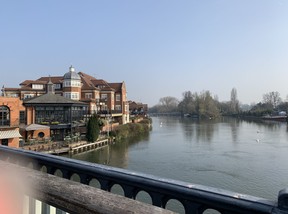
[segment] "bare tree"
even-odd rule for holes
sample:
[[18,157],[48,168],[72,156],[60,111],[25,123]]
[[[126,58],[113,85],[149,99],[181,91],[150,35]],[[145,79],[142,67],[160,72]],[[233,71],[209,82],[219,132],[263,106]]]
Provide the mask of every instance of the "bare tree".
[[159,103],[159,107],[161,112],[172,112],[177,110],[179,102],[175,97],[168,96],[166,97],[160,98]]
[[280,93],[276,91],[277,92],[270,92],[263,95],[263,102],[267,104],[270,104],[274,107],[272,108],[276,108],[281,102]]

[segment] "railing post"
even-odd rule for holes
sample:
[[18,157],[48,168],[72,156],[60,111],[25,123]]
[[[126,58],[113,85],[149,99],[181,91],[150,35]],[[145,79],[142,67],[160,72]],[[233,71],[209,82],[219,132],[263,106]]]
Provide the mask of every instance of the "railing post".
[[278,199],[278,209],[285,212],[286,213],[288,213],[288,188],[286,188],[284,189],[280,191],[279,190]]

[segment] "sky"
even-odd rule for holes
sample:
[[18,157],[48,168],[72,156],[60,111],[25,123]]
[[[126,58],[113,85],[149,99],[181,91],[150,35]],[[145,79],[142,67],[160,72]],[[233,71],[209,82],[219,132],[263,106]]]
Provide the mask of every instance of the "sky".
[[19,87],[19,83],[25,80],[38,78],[44,76],[61,76],[68,72],[71,64],[76,70],[110,82],[126,82],[128,100],[146,103],[150,106],[157,104],[162,97],[171,96],[181,100],[183,91],[197,92],[208,90],[214,95],[218,96],[219,101],[229,101],[232,88],[236,88],[239,101],[244,104],[256,103],[262,101],[263,94],[273,91],[278,91],[284,101],[288,93],[288,0],[101,0],[51,0],[47,1],[31,0],[20,1],[14,0],[0,0],[0,84],[6,87]]

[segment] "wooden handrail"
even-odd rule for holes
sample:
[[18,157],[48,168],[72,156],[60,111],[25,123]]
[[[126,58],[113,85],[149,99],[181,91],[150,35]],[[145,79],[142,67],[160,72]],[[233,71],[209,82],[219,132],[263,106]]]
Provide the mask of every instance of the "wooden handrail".
[[[170,214],[174,212],[137,201],[118,195],[107,192],[96,188],[52,175],[20,166],[2,161],[0,161],[0,170],[4,168],[8,168],[21,173],[21,181],[25,180],[29,188],[25,189],[30,191],[24,193],[31,197],[46,203],[69,213],[93,214],[98,213],[96,214],[131,213],[146,213],[148,214],[153,213]],[[11,185],[11,189],[15,188]]]

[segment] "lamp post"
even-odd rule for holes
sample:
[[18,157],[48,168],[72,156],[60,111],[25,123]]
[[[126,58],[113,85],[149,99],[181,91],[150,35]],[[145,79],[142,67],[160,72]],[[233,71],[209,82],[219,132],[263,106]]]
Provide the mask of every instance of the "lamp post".
[[[110,133],[110,122],[112,114],[112,112],[110,116],[109,108],[107,104],[107,99],[105,99],[105,102],[99,102],[101,115],[102,113],[105,114],[105,118],[107,121],[107,135],[109,139]],[[104,106],[104,112],[102,107],[102,106]]]

